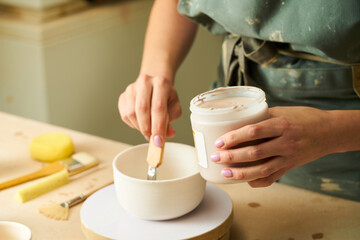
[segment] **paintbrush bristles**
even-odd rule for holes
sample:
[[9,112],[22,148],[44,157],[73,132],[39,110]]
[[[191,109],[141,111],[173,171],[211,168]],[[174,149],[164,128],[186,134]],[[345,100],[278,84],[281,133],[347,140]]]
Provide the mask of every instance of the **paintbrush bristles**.
[[40,213],[49,218],[51,218],[57,220],[68,220],[69,214],[69,208],[67,205],[65,206],[62,205],[54,202],[50,202],[52,203],[42,205],[39,209]]
[[39,209],[40,213],[49,218],[51,218],[57,220],[67,220],[69,216],[69,214],[70,208],[82,202],[88,197],[92,194],[100,189],[109,185],[113,183],[113,181],[110,182],[102,186],[96,188],[89,192],[85,194],[80,194],[80,195],[65,202],[59,204],[52,202],[48,204],[41,205]]

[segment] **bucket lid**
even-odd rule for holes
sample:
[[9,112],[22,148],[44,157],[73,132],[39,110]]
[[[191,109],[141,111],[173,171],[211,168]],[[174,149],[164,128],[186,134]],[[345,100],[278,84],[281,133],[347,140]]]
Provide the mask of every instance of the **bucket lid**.
[[[236,86],[232,87],[222,87],[202,93],[193,98],[190,103],[190,111],[194,113],[201,114],[209,114],[214,115],[227,113],[232,112],[241,111],[249,108],[250,107],[265,101],[265,93],[260,89],[256,87],[244,86]],[[251,98],[251,100],[249,101],[242,102],[236,105],[232,104],[228,106],[224,107],[209,108],[199,107],[202,103],[219,99],[231,98],[234,97],[238,97]]]

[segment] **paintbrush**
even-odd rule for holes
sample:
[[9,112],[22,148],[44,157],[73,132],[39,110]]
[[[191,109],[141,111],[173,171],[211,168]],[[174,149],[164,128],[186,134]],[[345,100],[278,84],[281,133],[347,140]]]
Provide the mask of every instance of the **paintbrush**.
[[59,204],[54,202],[53,202],[46,204],[41,205],[39,209],[40,213],[49,218],[51,218],[57,220],[67,220],[69,216],[69,209],[74,206],[82,202],[91,195],[100,189],[105,187],[113,183],[114,182],[110,182],[87,193],[80,194],[80,195],[76,197],[64,202]]
[[70,182],[69,177],[84,171],[99,164],[99,161],[93,156],[83,152],[72,155],[71,159],[67,159],[68,163],[64,161],[67,166],[67,168],[60,171],[49,176],[44,177],[32,183],[25,186],[17,191],[15,197],[17,201],[23,203],[53,190],[66,184]]
[[[165,140],[161,147],[156,146],[154,143],[154,136],[151,136],[148,149],[147,160],[148,165],[147,180],[156,180],[157,176],[157,169],[162,163],[164,149],[165,145]],[[166,140],[169,117],[167,115],[166,119],[165,130],[165,138]]]
[[99,164],[98,160],[89,154],[83,152],[79,152],[72,155],[71,157],[48,164],[44,165],[41,169],[21,177],[10,180],[0,184],[0,190],[2,190],[14,186],[33,180],[47,176],[59,172],[64,169],[66,169],[71,177],[73,175],[86,170]]

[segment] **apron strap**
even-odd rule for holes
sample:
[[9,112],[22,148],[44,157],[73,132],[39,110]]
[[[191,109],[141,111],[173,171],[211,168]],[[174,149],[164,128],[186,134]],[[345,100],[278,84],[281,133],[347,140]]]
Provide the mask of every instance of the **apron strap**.
[[243,46],[244,56],[252,61],[262,65],[267,66],[274,62],[278,59],[278,53],[275,46],[270,42],[263,40],[256,39],[254,38],[242,37],[242,42]]
[[354,90],[360,99],[360,64],[357,64],[352,66],[353,82],[353,86]]
[[[237,35],[229,34],[225,40],[222,47],[223,49],[223,61],[224,65],[225,81],[228,86],[241,85],[248,85],[257,86],[256,82],[252,80],[248,73],[247,64],[247,60],[250,60],[259,64],[267,66],[276,61],[278,57],[277,49],[269,42],[262,40]],[[234,71],[238,70],[236,75]]]
[[226,36],[222,46],[222,59],[224,70],[225,83],[229,86],[239,85],[238,83],[238,79],[236,75],[234,77],[234,74],[239,64],[238,63],[237,58],[234,57],[234,52],[235,46],[239,43],[241,38],[240,36],[233,35],[229,35],[227,36]]

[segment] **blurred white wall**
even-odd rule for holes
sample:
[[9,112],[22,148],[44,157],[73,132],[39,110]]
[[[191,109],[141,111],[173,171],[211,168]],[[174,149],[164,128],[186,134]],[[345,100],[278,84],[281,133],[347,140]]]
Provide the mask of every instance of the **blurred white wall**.
[[[0,111],[3,111],[81,131],[131,144],[146,142],[138,132],[128,127],[122,122],[117,109],[117,100],[128,84],[136,79],[140,65],[143,43],[147,21],[152,1],[141,0],[119,1],[119,2],[86,10],[43,23],[34,23],[18,20],[0,18]],[[171,141],[193,144],[188,108],[190,99],[199,93],[209,89],[210,84],[216,77],[217,66],[220,58],[221,36],[213,36],[201,27],[192,50],[177,74],[176,83],[183,110],[183,116],[173,124],[178,134]]]

